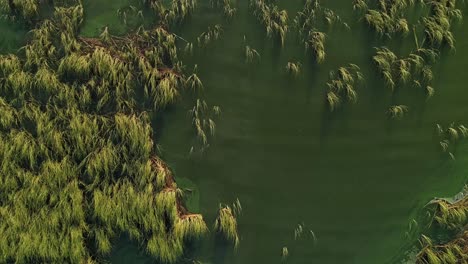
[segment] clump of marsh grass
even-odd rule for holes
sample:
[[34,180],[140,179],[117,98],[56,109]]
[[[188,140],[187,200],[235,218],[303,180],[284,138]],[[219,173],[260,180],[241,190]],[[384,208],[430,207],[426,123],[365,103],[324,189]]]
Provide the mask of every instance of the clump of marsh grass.
[[409,33],[409,24],[406,18],[404,17],[407,10],[412,7],[418,2],[424,4],[422,1],[406,0],[388,1],[386,0],[378,1],[377,5],[375,9],[371,9],[367,0],[353,0],[353,9],[363,15],[363,19],[367,25],[381,36],[386,36],[391,38],[393,35],[398,34],[405,35]]
[[234,2],[236,1],[232,0],[210,0],[211,4],[212,7],[215,8],[221,9],[223,11],[223,15],[228,19],[229,19],[233,18],[237,11],[237,8],[233,7],[235,3]]
[[246,45],[245,48],[245,57],[246,63],[251,63],[257,61],[259,61],[261,57],[259,52],[256,49],[252,48],[248,45]]
[[209,231],[201,215],[194,214],[192,215],[187,215],[180,218],[176,221],[174,228],[174,232],[176,236],[183,239],[190,238],[199,238],[205,235]]
[[231,207],[227,205],[220,205],[218,216],[215,222],[214,229],[226,239],[234,244],[234,248],[237,249],[239,245],[238,229],[235,211]]
[[461,260],[462,261],[468,260],[468,253],[466,249],[466,245],[468,242],[468,231],[464,231],[463,233],[456,238],[446,243],[437,244],[430,238],[426,236],[422,235],[420,242],[422,248],[420,252],[416,255],[416,263],[419,264],[428,263],[428,264],[451,263],[457,263]]
[[216,25],[212,27],[209,27],[207,31],[200,34],[197,38],[198,45],[201,47],[206,46],[212,42],[217,40],[220,38],[223,31],[222,26],[219,24]]
[[117,9],[117,14],[118,16],[121,20],[124,25],[129,27],[132,28],[136,28],[140,25],[141,25],[144,19],[144,17],[143,10],[139,9],[132,5],[130,5],[125,7]]
[[281,255],[282,261],[286,261],[286,259],[287,259],[289,255],[289,251],[287,247],[283,247],[282,250]]
[[416,264],[429,263],[429,264],[446,263],[456,263],[468,260],[468,250],[466,247],[468,240],[468,232],[465,227],[468,223],[468,205],[467,186],[464,190],[453,198],[448,199],[438,198],[433,200],[427,205],[429,214],[431,218],[429,222],[429,226],[435,226],[441,229],[441,232],[449,233],[451,237],[450,239],[439,240],[436,235],[432,238],[424,235],[421,236],[420,243],[421,248],[419,252],[416,256]]
[[323,63],[325,60],[326,55],[325,48],[325,43],[326,37],[325,33],[311,30],[312,31],[309,31],[307,36],[305,39],[305,46],[306,50],[310,50],[313,52],[315,59],[317,63]]
[[423,90],[426,94],[428,98],[434,95],[435,90],[431,85],[433,78],[433,74],[431,66],[435,61],[439,53],[431,49],[420,48],[414,51],[406,58],[400,58],[394,53],[386,47],[381,48],[377,48],[376,54],[373,57],[373,61],[384,80],[386,86],[390,88],[393,91],[399,85],[411,84],[418,88],[424,88]]
[[313,54],[317,63],[322,63],[325,59],[326,54],[325,49],[326,35],[323,31],[318,29],[320,22],[324,22],[326,27],[330,28],[336,24],[342,25],[349,30],[349,26],[344,22],[341,19],[333,10],[323,7],[318,0],[306,0],[302,10],[298,12],[298,13],[294,20],[294,26],[298,31],[302,42],[307,50],[310,50]]
[[327,83],[328,91],[326,95],[326,100],[329,107],[330,111],[334,110],[344,102],[356,103],[358,98],[356,88],[364,82],[364,79],[359,67],[354,64],[350,64],[345,67],[341,67],[336,71],[331,71],[330,73],[329,82]]
[[468,137],[468,128],[463,125],[459,125],[452,123],[445,128],[437,123],[436,128],[436,132],[439,139],[439,144],[442,152],[448,154],[453,160],[455,157],[453,153],[455,149],[456,144]]
[[188,77],[187,78],[185,82],[187,87],[194,91],[201,90],[203,89],[203,84],[197,74],[197,65],[195,65],[193,74]]
[[390,107],[389,108],[387,112],[388,116],[393,119],[400,119],[404,117],[408,112],[409,111],[409,107],[405,105],[394,105]]
[[456,7],[456,1],[452,0],[445,0],[443,1],[427,1],[430,11],[430,16],[422,18],[422,25],[423,23],[425,37],[432,48],[438,48],[443,45],[447,45],[451,49],[455,49],[455,40],[452,32],[451,31],[451,26],[452,22],[462,21],[463,16],[462,11]]
[[[313,230],[308,230],[308,233],[306,229],[307,228],[305,224],[303,222],[302,224],[298,224],[294,231],[294,240],[297,240],[303,238],[303,235],[308,235],[304,238],[312,238],[315,244],[317,241],[317,239]],[[310,237],[307,237],[308,236]]]
[[266,0],[250,0],[250,6],[258,20],[262,23],[266,30],[268,37],[276,37],[280,42],[283,47],[288,29],[288,14],[286,10],[281,10],[275,5],[271,2]]
[[292,76],[296,77],[300,74],[302,66],[303,65],[299,62],[288,62],[286,66],[286,71]]
[[38,0],[16,0],[12,1],[2,0],[0,3],[0,11],[10,15],[13,19],[15,16],[19,16],[23,19],[30,23],[32,23],[39,15],[40,4]]
[[196,133],[196,135],[201,145],[201,149],[203,150],[209,147],[209,138],[214,136],[216,132],[216,124],[214,120],[215,116],[219,116],[221,112],[220,106],[215,106],[211,109],[209,108],[207,103],[204,100],[198,99],[191,110],[188,111],[192,119],[192,124]]

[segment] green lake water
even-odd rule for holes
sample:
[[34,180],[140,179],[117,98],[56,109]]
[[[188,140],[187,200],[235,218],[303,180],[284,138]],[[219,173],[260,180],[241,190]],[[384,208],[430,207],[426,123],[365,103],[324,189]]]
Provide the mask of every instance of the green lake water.
[[[248,1],[238,1],[238,14],[227,24],[218,11],[210,9],[207,0],[203,0],[192,18],[177,30],[177,34],[195,43],[198,35],[214,24],[224,24],[223,37],[204,49],[194,48],[194,55],[181,57],[189,70],[196,64],[205,88],[201,94],[185,93],[179,103],[156,118],[154,133],[163,157],[174,171],[180,185],[195,190],[188,208],[202,214],[210,227],[214,223],[219,203],[231,203],[239,198],[244,209],[239,219],[240,246],[237,251],[213,238],[191,245],[187,258],[209,263],[281,263],[281,249],[286,246],[290,252],[286,263],[348,263],[367,264],[404,262],[418,236],[405,237],[409,221],[421,214],[424,205],[434,196],[451,196],[460,190],[467,179],[468,151],[460,144],[453,161],[442,155],[434,131],[436,123],[447,125],[453,122],[468,124],[466,99],[468,95],[468,36],[465,25],[458,25],[455,32],[457,52],[445,51],[434,69],[436,94],[427,102],[422,91],[415,89],[402,89],[393,94],[386,88],[372,65],[373,48],[385,45],[401,55],[406,55],[414,46],[411,34],[404,39],[382,40],[368,30],[352,11],[351,1],[323,1],[351,26],[350,32],[338,26],[327,32],[326,61],[320,65],[315,64],[312,57],[306,54],[295,33],[290,33],[283,49],[266,37],[264,30],[248,9]],[[349,63],[359,64],[366,78],[366,85],[358,90],[359,102],[330,114],[325,104],[326,83],[329,71]],[[219,105],[223,111],[217,121],[216,135],[203,155],[188,155],[196,137],[188,113],[197,98],[203,99],[210,105]],[[113,34],[122,34],[124,28],[116,16],[118,9],[128,4],[126,0],[113,1],[85,1],[86,18],[83,35],[98,35],[103,26],[109,26]],[[135,245],[123,238],[115,245],[110,263],[154,263]],[[0,24],[0,30],[6,33],[0,43],[1,53],[14,51],[23,44],[25,31],[18,31],[8,24]],[[388,120],[386,113],[388,106],[406,104],[411,112],[401,120]],[[261,62],[247,65],[244,56],[244,35],[248,44],[260,52]],[[296,79],[289,78],[284,71],[287,61],[300,61],[303,65],[302,74]],[[312,230],[317,237],[294,240],[294,230],[300,222]],[[291,21],[300,8],[302,1],[283,1],[278,3],[287,10]]]

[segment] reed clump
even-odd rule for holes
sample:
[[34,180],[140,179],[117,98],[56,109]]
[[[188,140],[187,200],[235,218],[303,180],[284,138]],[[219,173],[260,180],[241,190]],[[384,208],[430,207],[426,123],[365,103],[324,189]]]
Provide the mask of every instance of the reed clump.
[[214,229],[219,233],[227,240],[233,243],[235,249],[238,248],[240,241],[238,235],[238,228],[236,216],[237,215],[234,209],[227,205],[220,205],[217,220],[216,218]]
[[350,64],[344,67],[340,67],[337,71],[330,72],[329,82],[327,83],[328,91],[326,95],[326,101],[330,110],[333,111],[343,103],[346,102],[357,103],[358,95],[356,91],[357,87],[363,84],[364,78],[358,66],[354,64]]
[[444,127],[439,124],[436,125],[436,131],[439,142],[440,148],[442,152],[447,154],[453,159],[455,158],[454,153],[456,145],[468,137],[468,128],[461,124],[452,123],[446,127]]
[[455,49],[455,39],[451,30],[453,22],[458,22],[462,20],[463,14],[461,10],[457,8],[455,0],[440,0],[436,1],[426,1],[426,3],[429,7],[430,11],[430,16],[422,18],[422,23],[424,28],[424,32],[426,39],[432,48],[439,48],[443,45],[447,45],[451,49]]
[[223,31],[222,25],[218,24],[212,27],[209,27],[207,31],[200,34],[197,38],[198,45],[201,47],[206,46],[212,42],[217,40],[220,38]]
[[336,25],[341,25],[348,29],[349,27],[334,11],[321,5],[320,1],[316,0],[306,0],[302,10],[298,12],[298,13],[294,19],[294,26],[298,31],[302,42],[306,50],[311,51],[317,63],[321,63],[324,62],[326,55],[325,47],[327,35],[323,32],[328,28],[329,29]]
[[245,48],[245,59],[246,63],[249,63],[261,61],[260,60],[261,57],[260,54],[257,50],[253,48],[248,45],[246,45]]
[[237,9],[238,8],[234,7],[235,3],[235,0],[210,0],[211,6],[214,8],[220,9],[223,11],[223,15],[228,19],[232,19],[235,15],[237,13]]
[[288,26],[288,14],[286,10],[280,10],[278,6],[274,4],[274,1],[262,0],[250,0],[250,6],[258,20],[262,23],[265,28],[268,37],[273,37],[277,38],[280,42],[283,47],[289,27]]
[[430,225],[438,229],[442,232],[448,232],[453,235],[448,239],[441,240],[423,235],[420,240],[421,248],[416,257],[416,263],[420,264],[425,263],[433,264],[444,263],[464,263],[468,261],[468,232],[467,228],[468,220],[468,205],[467,186],[462,192],[453,198],[445,199],[433,199],[428,205],[428,211],[431,216]]
[[386,47],[381,48],[376,48],[376,55],[373,56],[373,61],[377,67],[377,69],[384,80],[386,87],[387,85],[393,92],[397,86],[405,85],[408,84],[418,88],[423,88],[423,91],[426,93],[427,97],[431,97],[435,91],[431,84],[434,78],[432,69],[432,65],[438,56],[438,52],[432,49],[420,48],[414,51],[406,57],[400,58],[394,53]]
[[409,107],[405,105],[394,105],[390,107],[389,108],[387,112],[388,116],[393,119],[400,119],[404,117],[408,112],[409,111]]
[[396,34],[405,35],[409,33],[410,29],[409,23],[405,17],[405,12],[412,7],[418,2],[422,3],[422,1],[406,0],[386,0],[378,1],[374,9],[370,8],[369,0],[353,0],[353,9],[360,13],[363,17],[362,18],[369,27],[380,35],[383,36],[391,37]]
[[286,66],[286,71],[292,76],[297,77],[300,73],[302,68],[302,64],[299,62],[288,62]]
[[221,111],[220,106],[213,106],[211,109],[208,105],[204,100],[197,99],[195,104],[189,112],[192,119],[192,125],[193,125],[198,142],[199,149],[202,151],[209,147],[209,139],[215,136],[216,130],[216,125],[215,118],[220,115]]

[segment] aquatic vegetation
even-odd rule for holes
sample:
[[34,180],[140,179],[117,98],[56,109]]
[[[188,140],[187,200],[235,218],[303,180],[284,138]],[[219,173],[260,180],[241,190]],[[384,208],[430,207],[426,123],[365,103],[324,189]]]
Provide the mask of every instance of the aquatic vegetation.
[[399,85],[404,85],[410,83],[414,86],[419,87],[424,87],[424,91],[428,97],[431,97],[435,91],[431,84],[433,79],[433,75],[431,66],[435,61],[439,53],[431,49],[420,48],[413,52],[407,58],[398,58],[398,56],[386,47],[382,48],[376,48],[376,55],[373,56],[373,60],[385,83],[392,91]]
[[416,257],[416,263],[427,263],[431,264],[442,263],[463,263],[468,261],[468,249],[466,246],[468,243],[468,232],[467,228],[468,220],[468,201],[467,190],[466,187],[461,193],[450,199],[434,199],[427,205],[429,214],[431,215],[430,226],[435,226],[443,230],[447,230],[451,232],[452,236],[449,240],[438,240],[437,237],[431,238],[422,234],[420,241],[421,248]]
[[443,244],[434,244],[430,238],[423,235],[421,242],[423,248],[418,254],[416,263],[420,264],[425,263],[433,264],[444,263],[462,263],[468,261],[468,253],[466,249],[466,245],[468,242],[468,231],[465,232],[455,239],[447,243]]
[[442,152],[448,154],[452,159],[456,159],[453,153],[455,147],[457,143],[467,138],[468,136],[468,128],[463,125],[458,125],[452,122],[447,128],[443,128],[441,125],[437,124],[436,127],[436,132],[439,139],[439,144]]
[[143,10],[139,9],[132,5],[130,5],[125,7],[117,9],[117,14],[125,26],[129,26],[131,28],[136,28],[141,25],[144,19]]
[[417,3],[423,1],[405,0],[386,0],[378,1],[375,9],[371,9],[367,0],[353,0],[353,9],[360,13],[363,17],[362,18],[369,27],[380,35],[383,36],[391,37],[396,34],[406,35],[409,31],[410,27],[407,20],[404,16],[406,11]]
[[350,64],[345,67],[341,67],[336,71],[331,71],[330,73],[329,82],[327,83],[328,91],[326,95],[326,100],[328,104],[330,111],[333,111],[336,107],[340,106],[343,102],[347,102],[356,103],[358,98],[356,88],[364,82],[364,78],[358,66],[354,64]]
[[395,119],[400,119],[409,112],[409,107],[405,105],[394,105],[389,108],[387,112],[390,118]]
[[431,16],[422,18],[422,23],[424,27],[424,32],[425,36],[429,43],[432,48],[439,48],[445,44],[451,49],[455,49],[455,40],[453,35],[451,31],[451,24],[454,20],[456,22],[462,20],[463,16],[461,10],[456,8],[456,1],[452,0],[439,0],[437,1],[427,1],[427,5],[429,6],[430,10]]
[[317,63],[322,63],[325,59],[325,48],[326,34],[318,29],[321,21],[324,21],[328,27],[330,27],[338,23],[343,25],[348,28],[349,28],[347,24],[341,21],[341,18],[330,9],[323,7],[318,0],[306,0],[302,10],[298,12],[298,13],[294,20],[294,26],[298,31],[306,50],[310,50],[313,54]]
[[262,23],[266,30],[268,37],[277,37],[279,40],[282,46],[284,46],[284,44],[288,30],[288,15],[286,10],[281,10],[275,5],[271,1],[265,0],[250,0],[250,6],[253,10],[254,14],[261,23]]
[[202,82],[196,73],[197,71],[197,66],[195,66],[194,73],[188,77],[187,76],[186,82],[186,86],[191,89],[195,91],[198,90],[202,90],[203,88],[203,84]]
[[317,63],[322,63],[325,59],[326,54],[325,49],[326,35],[324,32],[325,28],[331,28],[337,24],[349,29],[348,24],[342,21],[340,17],[332,10],[321,5],[319,0],[306,0],[301,11],[299,11],[294,20],[294,27],[298,30],[300,38],[306,49],[311,51]]
[[312,30],[317,27],[322,23],[319,22],[324,22],[326,26],[331,27],[336,24],[340,24],[349,29],[347,23],[343,22],[340,16],[338,15],[332,10],[321,5],[320,0],[306,0],[302,9],[298,13],[294,19],[294,26],[298,29],[300,34],[303,35],[307,34],[307,32]]
[[210,0],[211,4],[213,8],[217,8],[222,9],[224,16],[229,19],[233,18],[237,11],[237,8],[233,7],[234,3],[234,0]]
[[36,19],[39,13],[40,4],[38,0],[0,0],[0,11],[9,14],[14,17],[15,16],[19,16],[28,22]]
[[[204,100],[197,99],[195,104],[189,112],[192,119],[192,124],[194,128],[197,137],[201,145],[200,149],[202,150],[206,149],[209,145],[208,141],[210,136],[213,137],[216,131],[216,124],[214,120],[214,115],[219,116],[221,112],[220,106],[214,106],[211,112],[207,104]],[[191,151],[193,153],[193,146]]]
[[208,229],[201,215],[195,215],[197,214],[193,215],[187,215],[182,218],[179,218],[176,222],[174,227],[175,233],[177,237],[192,237],[199,238],[205,235],[208,231]]
[[[99,38],[85,38],[77,36],[85,13],[81,5],[61,6],[56,5],[55,11],[49,19],[40,22],[31,33],[31,39],[24,48],[24,56],[7,55],[0,57],[0,144],[0,234],[3,239],[0,248],[0,262],[81,263],[99,261],[112,250],[112,242],[122,234],[127,234],[151,255],[163,262],[176,262],[183,253],[185,241],[205,235],[208,230],[201,215],[190,213],[185,209],[182,192],[178,189],[171,171],[156,155],[149,115],[145,110],[162,109],[176,100],[180,90],[187,86],[198,90],[202,85],[196,73],[187,78],[182,72],[182,66],[177,58],[176,36],[160,26],[148,30],[142,29],[122,37],[112,36],[106,27]],[[145,94],[144,100],[136,100],[135,93]],[[187,13],[178,6],[177,11],[181,15]],[[214,133],[214,123],[207,126]],[[181,5],[187,1],[173,1]]]
[[325,49],[325,43],[326,37],[325,33],[316,31],[309,31],[307,38],[305,40],[305,46],[306,50],[310,50],[313,52],[315,59],[317,63],[321,63],[324,62],[326,54]]
[[251,63],[257,61],[259,61],[261,57],[259,53],[256,49],[252,48],[248,45],[246,45],[245,48],[245,57],[246,63]]
[[[302,238],[308,238],[312,238],[315,244],[317,242],[317,238],[313,230],[308,230],[308,233],[306,229],[308,228],[306,226],[303,222],[302,224],[298,224],[294,231],[294,240],[298,240]],[[307,236],[303,237],[304,233],[304,232],[307,232],[304,234],[310,236],[308,237]]]
[[213,27],[209,27],[207,31],[200,34],[197,38],[198,45],[201,47],[209,44],[213,41],[215,41],[219,39],[221,35],[223,30],[221,25],[219,24],[218,24]]
[[296,77],[300,74],[302,66],[303,65],[299,62],[288,62],[286,66],[286,71],[291,75],[295,77]]
[[226,239],[234,244],[234,248],[237,248],[239,245],[238,228],[237,224],[236,215],[234,211],[232,210],[230,206],[226,205],[220,205],[218,216],[215,222],[215,226],[214,227],[217,232],[223,235]]
[[151,9],[159,19],[159,23],[167,26],[180,23],[193,13],[197,5],[197,0],[172,0],[168,1],[150,0],[142,0],[142,3],[147,7]]
[[353,0],[353,9],[358,11],[363,12],[367,11],[369,9],[368,5],[367,0]]
[[283,261],[284,261],[288,258],[289,254],[289,251],[287,247],[283,247],[282,250],[281,256]]

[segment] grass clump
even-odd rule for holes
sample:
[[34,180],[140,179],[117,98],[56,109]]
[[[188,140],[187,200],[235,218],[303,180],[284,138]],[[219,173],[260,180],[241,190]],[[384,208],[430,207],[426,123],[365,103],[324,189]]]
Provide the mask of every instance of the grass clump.
[[345,67],[341,67],[336,71],[330,72],[329,82],[327,83],[328,91],[326,95],[326,100],[329,107],[330,111],[333,111],[344,102],[356,103],[358,98],[356,88],[363,83],[364,79],[359,67],[354,64],[350,64]]
[[280,42],[282,47],[284,44],[288,30],[288,14],[286,10],[280,10],[279,7],[272,2],[265,0],[250,0],[250,6],[253,10],[254,14],[261,23],[262,23],[266,30],[268,37],[273,37],[277,38]]
[[296,77],[300,74],[302,66],[303,65],[299,62],[288,62],[286,66],[286,71],[292,76]]
[[428,98],[432,96],[435,91],[431,84],[433,80],[433,76],[432,65],[438,56],[438,52],[432,49],[420,48],[414,51],[407,58],[400,58],[394,53],[386,47],[381,48],[377,48],[376,55],[373,56],[373,61],[377,67],[377,69],[384,80],[386,87],[387,85],[393,92],[397,86],[409,84],[418,88],[422,88]]
[[[342,25],[347,28],[349,28],[349,26],[341,20],[341,19],[333,10],[323,7],[319,0],[306,0],[302,10],[298,12],[298,13],[294,20],[294,26],[298,31],[302,42],[307,50],[311,51],[317,63],[321,63],[325,61],[326,53],[325,49],[326,35],[323,29],[332,27],[336,24]],[[322,27],[322,30],[318,29]]]
[[409,111],[409,107],[405,105],[394,105],[390,107],[389,108],[387,112],[388,116],[392,119],[400,119],[404,117],[408,112]]
[[[216,124],[214,120],[216,116],[220,116],[221,110],[219,106],[214,106],[213,108],[209,108],[208,104],[203,100],[197,99],[195,104],[189,112],[192,119],[192,124],[194,128],[196,136],[199,142],[200,143],[195,145],[203,152],[207,148],[209,147],[209,141],[210,137],[214,137],[216,132]],[[194,149],[193,145],[191,151],[192,153]]]
[[467,228],[468,220],[468,204],[467,187],[462,192],[453,198],[445,199],[433,199],[428,205],[428,212],[431,217],[430,224],[431,228],[437,228],[439,232],[447,232],[451,234],[450,238],[441,240],[436,236],[432,238],[428,236],[422,235],[420,241],[420,250],[416,257],[416,263],[420,264],[425,263],[433,264],[444,263],[464,263],[468,261],[468,232]]
[[436,131],[439,142],[440,148],[442,152],[447,154],[453,159],[455,159],[454,152],[457,144],[461,141],[468,137],[468,129],[464,125],[452,123],[445,128],[437,123],[436,127]]
[[240,241],[238,235],[238,230],[237,217],[241,212],[242,208],[238,199],[232,206],[224,205],[220,205],[217,218],[214,226],[215,230],[220,234],[227,240],[233,243],[235,249],[238,248]]
[[221,9],[223,11],[223,15],[228,19],[232,19],[235,15],[237,13],[237,9],[235,6],[234,8],[235,2],[234,0],[210,0],[211,4],[213,8]]

